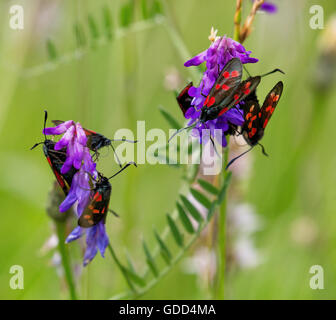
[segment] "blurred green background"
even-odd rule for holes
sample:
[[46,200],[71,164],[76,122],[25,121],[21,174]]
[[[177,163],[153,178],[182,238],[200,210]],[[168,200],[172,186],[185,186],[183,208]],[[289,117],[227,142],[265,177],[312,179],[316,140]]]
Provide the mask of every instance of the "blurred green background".
[[[43,110],[48,109],[50,119],[72,119],[111,138],[118,128],[129,128],[136,131],[136,120],[146,120],[146,129],[162,128],[168,131],[169,127],[158,111],[158,106],[162,105],[183,122],[172,92],[165,87],[165,78],[172,69],[181,74],[181,88],[192,75],[183,65],[184,61],[180,53],[181,46],[171,37],[165,24],[152,20],[142,21],[139,1],[135,1],[135,15],[127,30],[121,28],[123,21],[120,14],[124,1],[93,0],[61,1],[16,0],[0,3],[0,154],[1,241],[0,246],[0,299],[67,299],[68,295],[55,267],[51,266],[52,251],[42,256],[40,249],[51,234],[54,225],[45,213],[48,193],[54,179],[40,147],[30,152],[31,145],[42,140]],[[263,220],[263,228],[254,235],[255,244],[264,260],[254,268],[235,267],[226,277],[226,298],[233,299],[333,299],[336,294],[336,208],[335,185],[336,179],[334,143],[335,139],[336,100],[335,83],[331,83],[327,93],[313,85],[321,68],[319,40],[323,31],[311,29],[309,8],[317,1],[281,0],[275,2],[279,9],[277,15],[257,14],[254,30],[244,45],[260,62],[248,67],[251,74],[261,74],[278,67],[286,72],[285,76],[273,75],[264,79],[259,91],[260,100],[280,78],[285,84],[284,94],[263,141],[270,158],[264,157],[258,149],[253,150],[250,175],[241,181],[244,197],[241,201],[250,203]],[[181,180],[182,172],[168,166],[146,164],[133,169],[113,181],[113,191],[110,206],[122,216],[118,219],[110,216],[107,221],[107,229],[112,244],[123,261],[126,247],[140,271],[144,265],[144,255],[140,249],[142,236],[154,248],[153,225],[160,231],[166,226],[165,213],[173,210]],[[219,30],[219,35],[232,36],[235,1],[167,0],[169,20],[176,28],[192,56],[209,46],[208,36],[212,25]],[[124,281],[107,251],[105,260],[98,255],[89,266],[82,270],[78,285],[79,297],[85,299],[106,299],[127,289]],[[200,285],[198,275],[186,273],[183,261],[143,298],[152,299],[200,299],[209,297],[207,289]],[[9,7],[14,4],[22,5],[25,11],[24,30],[9,29]],[[24,269],[24,290],[12,290],[9,286],[11,265],[21,265]],[[321,265],[324,269],[324,290],[312,290],[309,286],[311,265]],[[105,40],[103,10],[107,6],[112,14],[113,40]],[[98,165],[107,176],[117,169],[110,153]],[[336,10],[334,1],[318,0],[324,11],[324,23]],[[85,34],[83,47],[78,49],[73,27],[78,22]],[[74,264],[82,265],[78,243],[69,244]],[[97,40],[89,33],[88,14],[95,19],[99,36]],[[56,49],[55,63],[51,62],[46,46],[48,38]],[[244,1],[243,18],[250,11],[251,1]],[[332,64],[325,70],[334,72]]]

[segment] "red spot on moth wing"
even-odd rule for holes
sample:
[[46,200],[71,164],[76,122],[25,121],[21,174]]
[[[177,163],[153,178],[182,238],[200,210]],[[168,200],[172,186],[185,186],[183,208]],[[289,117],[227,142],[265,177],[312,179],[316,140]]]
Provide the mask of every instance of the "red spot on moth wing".
[[239,72],[236,70],[235,70],[231,72],[231,77],[238,77],[239,76]]
[[271,112],[272,108],[272,105],[270,105],[264,110],[267,112]]
[[230,87],[225,84],[223,84],[222,87],[222,89],[226,91],[230,89]]
[[248,95],[250,92],[251,91],[247,88],[244,92],[245,95]]
[[204,100],[203,106],[207,105],[207,104],[209,100],[209,96],[208,95],[205,101]]
[[274,102],[278,101],[280,96],[279,95],[275,95],[277,96],[274,96],[273,100]]
[[246,89],[250,87],[251,83],[250,81],[246,83],[245,87]]
[[207,102],[207,107],[212,107],[210,106],[214,105],[215,101],[215,97],[211,97],[208,103]]
[[103,201],[102,200],[102,195],[101,194],[97,192],[94,196],[93,199],[97,202]]
[[101,212],[97,209],[94,209],[93,212],[95,214],[99,214]]
[[238,100],[239,99],[239,95],[237,94],[234,95],[234,100]]
[[222,74],[225,79],[226,79],[230,77],[230,73],[227,71],[226,71]]
[[248,136],[249,134],[249,138],[251,138],[256,134],[257,130],[256,128],[251,128],[253,129],[249,132]]
[[223,114],[228,111],[228,110],[227,106],[226,108],[224,108],[219,112],[218,117],[222,115]]
[[103,215],[105,212],[106,206],[105,208],[104,206],[101,212]]
[[264,129],[267,125],[268,123],[268,118],[266,119],[265,120],[263,126]]
[[215,86],[216,90],[220,89],[221,85],[219,84],[218,84]]
[[251,122],[252,121],[256,120],[257,116],[255,115],[251,118]]

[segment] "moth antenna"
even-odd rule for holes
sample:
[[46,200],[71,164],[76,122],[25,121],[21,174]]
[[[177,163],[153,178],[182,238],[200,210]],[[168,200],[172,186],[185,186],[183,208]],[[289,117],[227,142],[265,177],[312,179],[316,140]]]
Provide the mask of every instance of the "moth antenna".
[[45,114],[44,121],[44,128],[43,132],[45,137],[45,140],[47,140],[46,133],[45,135],[46,124],[48,116],[48,114],[46,110],[44,110]]
[[109,141],[116,142],[125,142],[132,143],[136,143],[139,141],[137,140],[130,140],[122,138],[123,139],[112,139]]
[[230,161],[227,165],[225,169],[226,170],[238,159],[253,149],[253,147],[251,147],[251,148],[241,154]]
[[45,143],[43,142],[39,142],[41,143],[36,143],[34,146],[29,149],[32,150],[39,145]]
[[270,156],[266,153],[264,146],[262,144],[258,143],[258,144],[261,148],[262,149],[262,153],[266,156]]
[[251,75],[245,66],[244,64],[243,66],[244,70],[245,70],[249,77],[251,77]]
[[185,127],[178,130],[168,139],[168,143],[178,134],[181,132],[190,128],[194,128],[195,127],[197,123],[195,124],[194,124],[190,126]]
[[118,156],[116,152],[114,146],[113,148],[112,142],[110,145],[113,151],[116,158],[118,164],[121,169],[122,167],[122,165]]
[[260,76],[261,77],[262,77],[272,74],[276,72],[280,72],[280,73],[284,74],[286,73],[281,70],[282,69],[277,68],[267,73]]
[[133,164],[136,168],[137,166],[137,164],[133,161],[128,163],[123,167],[116,173],[107,179],[109,180],[118,175],[119,174],[128,167]]
[[120,217],[116,212],[111,209],[107,210],[112,213],[112,214],[118,218]]

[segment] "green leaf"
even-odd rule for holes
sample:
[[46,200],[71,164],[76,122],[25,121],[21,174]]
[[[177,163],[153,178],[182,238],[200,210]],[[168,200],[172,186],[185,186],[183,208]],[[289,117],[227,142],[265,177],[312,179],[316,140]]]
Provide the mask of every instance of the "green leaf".
[[125,4],[121,7],[120,14],[120,25],[125,28],[126,27],[132,22],[133,16],[133,9],[134,5],[133,1],[129,1],[129,2]]
[[159,106],[159,110],[162,115],[166,120],[171,127],[178,130],[179,129],[182,127],[178,121],[166,110],[161,106]]
[[174,239],[176,242],[178,246],[183,247],[183,236],[180,232],[177,226],[172,218],[169,214],[167,214],[167,218],[168,224],[173,235]]
[[193,188],[190,188],[190,191],[194,198],[201,204],[206,208],[208,209],[210,208],[212,204],[210,200],[204,195],[197,190]]
[[91,34],[94,39],[100,38],[99,37],[99,33],[97,25],[92,15],[88,15],[88,23]]
[[74,26],[74,30],[77,44],[78,47],[82,47],[86,45],[86,40],[84,32],[82,26],[78,23],[77,22]]
[[113,36],[112,33],[113,26],[112,21],[110,10],[108,6],[104,6],[103,9],[103,22],[105,30],[105,33],[108,39],[111,40]]
[[146,283],[144,279],[135,272],[129,269],[124,267],[125,272],[126,272],[131,280],[136,284],[142,287],[146,285]]
[[222,187],[220,190],[218,197],[218,203],[221,204],[225,197],[226,192],[228,187],[231,180],[232,172],[229,172],[226,177]]
[[154,233],[155,237],[158,242],[160,247],[160,251],[163,258],[167,264],[170,264],[170,262],[172,258],[172,256],[168,248],[155,229],[154,228]]
[[49,39],[48,39],[46,43],[46,44],[48,55],[51,60],[53,60],[57,59],[57,51],[55,46],[53,42]]
[[207,181],[202,179],[198,179],[198,182],[201,187],[208,192],[214,195],[218,195],[219,191],[217,188]]
[[180,219],[183,225],[187,232],[191,234],[195,233],[195,231],[190,220],[188,216],[184,210],[184,209],[180,204],[179,202],[176,202],[176,204],[178,211]]
[[184,205],[192,216],[193,216],[194,219],[200,223],[204,220],[203,219],[201,215],[197,209],[194,206],[184,195],[180,195],[182,201]]
[[158,270],[156,266],[155,262],[149,250],[145,241],[144,239],[143,242],[143,247],[146,257],[146,261],[149,267],[149,268],[152,272],[155,277],[158,277]]

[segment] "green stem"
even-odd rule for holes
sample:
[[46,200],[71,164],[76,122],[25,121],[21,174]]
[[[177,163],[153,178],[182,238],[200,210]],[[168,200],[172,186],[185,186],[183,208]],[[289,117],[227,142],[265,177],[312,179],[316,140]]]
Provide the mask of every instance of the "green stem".
[[115,252],[110,243],[108,244],[108,248],[110,252],[113,259],[118,267],[122,273],[128,285],[133,292],[136,292],[136,290],[129,278],[127,272],[125,268],[121,263],[118,258]]
[[68,252],[68,248],[66,248],[65,241],[65,223],[63,222],[55,222],[57,231],[58,240],[59,244],[58,245],[60,253],[62,259],[62,263],[64,271],[66,281],[69,289],[70,295],[71,300],[77,300],[77,296],[73,277],[72,272],[70,260]]
[[[217,257],[218,257],[217,270],[217,284],[215,288],[216,292],[215,298],[220,300],[224,300],[225,277],[226,261],[226,219],[227,199],[226,195],[221,205],[219,210],[218,225],[218,249],[217,247],[218,252]],[[222,185],[226,181],[228,173],[225,169],[227,165],[228,161],[229,149],[227,145],[224,152],[223,167],[221,181],[222,179]]]

